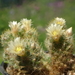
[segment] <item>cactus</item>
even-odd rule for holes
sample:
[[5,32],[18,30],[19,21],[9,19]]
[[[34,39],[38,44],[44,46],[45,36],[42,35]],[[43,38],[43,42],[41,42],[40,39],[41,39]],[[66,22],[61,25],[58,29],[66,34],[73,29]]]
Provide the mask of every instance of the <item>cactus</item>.
[[38,34],[35,28],[32,27],[32,25],[31,20],[25,19],[23,19],[19,22],[15,21],[11,22],[9,22],[9,29],[4,32],[1,36],[1,42],[4,49],[3,55],[4,61],[8,63],[8,68],[7,66],[6,71],[9,73],[7,74],[14,75],[65,75],[74,74],[75,70],[75,60],[73,55],[74,45],[74,41],[72,33],[72,27],[71,27],[67,29],[66,25],[65,21],[66,23],[65,19],[61,18],[57,18],[59,17],[55,18],[51,23],[50,21],[48,28],[46,28],[47,34],[45,41],[45,45],[48,51],[47,54],[45,51],[41,46],[38,41]]
[[66,75],[67,74],[67,70],[68,71],[71,69],[72,70],[75,63],[74,62],[75,60],[73,59],[72,58],[73,54],[72,56],[74,48],[74,42],[73,44],[74,41],[72,33],[72,28],[71,26],[68,30],[65,25],[66,25],[65,20],[61,18],[57,18],[59,17],[55,18],[53,22],[48,25],[50,26],[46,29],[47,31],[47,36],[45,42],[45,44],[51,56],[51,60],[50,69],[51,73],[50,71],[50,75],[60,75],[65,74]]
[[[12,74],[11,73],[12,68],[16,70],[24,68],[25,70],[25,72],[33,71],[40,68],[40,64],[42,67],[41,63],[42,64],[40,61],[42,57],[41,54],[42,56],[42,52],[43,50],[38,42],[38,34],[36,30],[32,27],[31,26],[31,20],[23,19],[21,21],[17,23],[17,21],[9,22],[9,25],[10,29],[4,32],[1,36],[1,41],[4,48],[4,52],[3,55],[4,61],[8,63],[8,66],[7,71],[9,71],[10,73],[8,74]],[[10,70],[8,69],[10,68]]]

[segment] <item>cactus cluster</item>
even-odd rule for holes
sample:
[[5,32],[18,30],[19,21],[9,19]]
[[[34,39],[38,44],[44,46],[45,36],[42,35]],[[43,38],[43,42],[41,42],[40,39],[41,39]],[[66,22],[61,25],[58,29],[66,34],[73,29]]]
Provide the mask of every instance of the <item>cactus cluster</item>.
[[66,23],[65,19],[61,18],[57,18],[59,17],[55,18],[51,23],[50,21],[48,28],[46,28],[47,34],[45,41],[45,45],[47,49],[47,52],[45,52],[45,51],[41,46],[38,41],[38,34],[35,28],[32,27],[32,25],[31,20],[25,19],[23,19],[19,22],[15,21],[11,22],[9,22],[9,29],[4,32],[1,36],[1,42],[4,49],[3,55],[4,61],[8,63],[8,66],[6,70],[10,75],[70,75],[68,74],[73,75],[75,72],[75,60],[73,55],[74,47],[74,41],[72,33],[72,27],[71,27],[67,29],[66,24]]

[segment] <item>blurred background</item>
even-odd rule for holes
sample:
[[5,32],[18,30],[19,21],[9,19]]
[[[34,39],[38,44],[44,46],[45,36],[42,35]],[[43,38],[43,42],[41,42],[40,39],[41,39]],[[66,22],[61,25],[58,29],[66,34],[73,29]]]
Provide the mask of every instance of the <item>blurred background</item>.
[[[75,33],[75,28],[74,30],[75,26],[75,0],[0,0],[0,34],[1,36],[2,32],[8,28],[8,23],[11,21],[19,21],[24,18],[31,19],[32,19],[33,28],[34,26],[37,30],[39,34],[39,42],[43,44],[44,47],[44,44],[43,43],[46,35],[45,33],[45,29],[50,21],[55,18],[57,17],[64,18],[66,21],[67,27],[68,27],[72,26],[73,28],[73,33]],[[0,45],[0,63],[2,60],[2,52],[3,50],[1,44]]]

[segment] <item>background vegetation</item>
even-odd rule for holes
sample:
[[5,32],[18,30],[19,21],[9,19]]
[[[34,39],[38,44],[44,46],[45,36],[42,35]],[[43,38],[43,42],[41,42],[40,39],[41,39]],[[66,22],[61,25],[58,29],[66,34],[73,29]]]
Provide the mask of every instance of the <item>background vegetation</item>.
[[[9,21],[15,21],[13,20],[19,21],[23,18],[32,19],[32,23],[34,27],[38,30],[39,34],[39,42],[43,44],[43,46],[44,46],[43,42],[45,38],[46,34],[45,33],[45,29],[47,26],[49,22],[50,21],[56,17],[61,17],[65,19],[66,21],[66,23],[68,27],[72,26],[73,28],[73,35],[75,32],[75,28],[74,30],[75,26],[75,1],[73,0],[0,0],[0,34],[1,36],[2,32],[8,28],[8,25]],[[2,62],[2,54],[3,50],[1,44],[0,45],[0,62]]]

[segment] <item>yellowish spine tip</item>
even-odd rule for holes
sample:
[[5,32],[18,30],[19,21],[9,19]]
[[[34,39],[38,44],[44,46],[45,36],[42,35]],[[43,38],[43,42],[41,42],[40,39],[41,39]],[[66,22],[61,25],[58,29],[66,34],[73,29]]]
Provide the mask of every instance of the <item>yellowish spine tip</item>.
[[35,46],[35,43],[32,43],[31,45],[31,49],[32,47],[34,50]]

